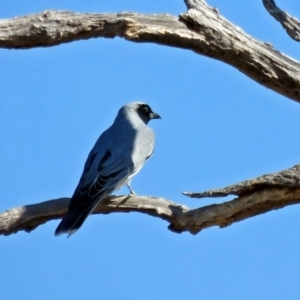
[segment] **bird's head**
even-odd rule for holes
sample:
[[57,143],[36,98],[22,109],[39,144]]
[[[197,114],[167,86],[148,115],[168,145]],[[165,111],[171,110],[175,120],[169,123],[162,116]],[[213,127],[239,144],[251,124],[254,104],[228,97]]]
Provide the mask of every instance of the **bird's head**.
[[134,110],[138,115],[142,121],[146,124],[152,119],[159,119],[161,118],[160,115],[152,111],[151,107],[147,104],[142,102],[133,102],[126,105],[128,108]]

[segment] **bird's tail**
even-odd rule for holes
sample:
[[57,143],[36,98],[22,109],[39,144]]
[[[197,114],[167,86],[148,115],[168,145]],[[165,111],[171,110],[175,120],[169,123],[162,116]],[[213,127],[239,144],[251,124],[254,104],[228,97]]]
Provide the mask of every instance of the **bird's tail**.
[[71,211],[66,214],[58,226],[55,231],[55,236],[58,236],[65,233],[68,234],[68,237],[75,233],[82,225],[90,213],[92,211],[83,211],[85,212],[79,211],[81,212],[75,211]]
[[[59,224],[55,231],[55,236],[58,236],[62,234],[68,234],[68,238],[77,231],[82,225],[86,219],[95,208],[101,199],[98,194],[97,197],[86,198],[86,195],[82,195],[78,194],[80,195],[73,196],[69,206],[68,212],[67,213]],[[102,196],[104,195],[99,195]]]

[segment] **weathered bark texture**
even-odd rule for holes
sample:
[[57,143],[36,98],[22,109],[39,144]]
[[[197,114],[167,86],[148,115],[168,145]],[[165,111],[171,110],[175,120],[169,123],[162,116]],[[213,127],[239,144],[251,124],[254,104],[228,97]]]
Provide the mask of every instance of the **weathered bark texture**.
[[[177,204],[162,198],[133,196],[135,197],[113,196],[109,197],[101,202],[95,209],[94,214],[108,214],[114,212],[139,212],[163,219],[170,223],[168,227],[171,231],[179,233],[186,231],[195,234],[206,228],[214,226],[226,227],[234,223],[263,213],[290,205],[300,203],[300,165],[296,165],[295,167],[278,173],[266,175],[234,185],[229,186],[223,189],[206,191],[202,193],[183,193],[192,197],[214,197],[225,196],[232,194],[239,196],[235,199],[221,204],[215,204],[202,207],[195,209],[190,209],[183,205]],[[52,200],[36,204],[19,207],[8,210],[0,214],[0,235],[9,235],[24,229],[28,233],[45,222],[56,219],[62,218],[67,211],[70,198],[60,198],[62,199]]]
[[300,102],[300,63],[276,51],[270,44],[257,41],[221,16],[216,9],[207,6],[205,2],[200,0],[187,0],[186,3],[189,9],[186,13],[181,14],[179,18],[167,14],[149,15],[131,13],[109,14],[82,14],[60,11],[47,11],[37,14],[0,21],[0,48],[21,49],[36,47],[45,47],[78,40],[101,37],[113,38],[118,36],[134,42],[148,42],[191,50],[199,54],[214,58],[229,64],[262,85],[275,91],[289,98]]
[[[70,198],[61,198],[59,199],[46,201],[41,203],[14,208],[6,211],[0,214],[0,235],[9,235],[22,230],[29,232],[48,221],[62,218],[66,214],[70,200]],[[132,196],[110,196],[100,202],[93,212],[93,214],[108,214],[114,212],[133,212],[135,211],[151,215],[168,221],[175,224],[177,223],[177,216],[181,216],[184,212],[190,210],[186,207],[161,198]]]
[[204,192],[198,193],[184,192],[183,194],[192,198],[217,197],[224,197],[230,195],[242,195],[250,192],[253,190],[261,190],[266,188],[270,188],[289,187],[296,188],[300,187],[300,164],[293,167],[283,171],[276,173],[268,174],[252,179],[241,182],[237,184],[231,185],[221,189],[209,190]]
[[[165,14],[157,15],[147,15],[131,13],[109,14],[78,14],[70,12],[54,11],[46,11],[38,14],[0,21],[0,48],[19,49],[51,46],[82,39],[101,37],[113,38],[118,36],[134,42],[150,42],[164,45],[189,49],[199,54],[218,59],[231,65],[259,83],[289,98],[300,102],[300,63],[276,51],[270,44],[257,41],[219,15],[218,10],[208,7],[204,0],[184,0],[189,10],[185,13],[181,14],[179,18]],[[292,204],[300,203],[300,164],[292,168],[282,172],[263,176],[221,189],[207,191],[200,193],[183,193],[191,197],[217,197],[229,195],[238,195],[236,199],[223,203],[192,209],[161,198],[147,197],[119,197],[111,196],[101,202],[93,213],[107,214],[114,212],[140,212],[163,219],[170,223],[168,229],[180,233],[186,231],[195,234],[206,228],[213,226],[225,227],[235,222]],[[8,235],[23,230],[29,232],[47,221],[62,218],[68,208],[70,198],[63,198],[25,206],[8,210],[0,214],[0,235]],[[277,10],[273,10],[274,14],[281,17],[285,26],[289,27],[291,17],[279,14]],[[271,9],[270,3],[275,5],[275,1],[263,1],[270,4],[267,8]],[[299,30],[294,37],[299,38]]]
[[300,41],[300,21],[278,8],[274,0],[263,0],[263,3],[265,7],[270,14],[272,16],[279,22],[286,31],[289,36],[294,40],[298,42]]

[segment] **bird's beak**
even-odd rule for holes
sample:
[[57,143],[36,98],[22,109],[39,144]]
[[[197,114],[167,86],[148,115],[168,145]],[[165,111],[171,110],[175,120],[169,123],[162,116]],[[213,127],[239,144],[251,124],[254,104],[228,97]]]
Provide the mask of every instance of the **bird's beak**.
[[156,113],[152,112],[151,114],[150,112],[150,119],[161,119],[160,115]]

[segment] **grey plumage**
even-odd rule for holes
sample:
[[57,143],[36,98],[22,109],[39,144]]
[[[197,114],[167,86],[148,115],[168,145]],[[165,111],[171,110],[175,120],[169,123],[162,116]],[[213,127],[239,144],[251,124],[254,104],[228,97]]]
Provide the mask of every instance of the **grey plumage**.
[[105,131],[101,135],[92,149],[86,161],[82,175],[73,195],[69,207],[68,211],[58,226],[55,232],[55,236],[65,233],[70,235],[80,228],[84,221],[102,199],[121,187],[126,184],[130,190],[130,194],[135,194],[130,186],[130,182],[133,176],[137,174],[147,159],[153,154],[155,136],[153,130],[146,124],[152,119],[157,119],[161,117],[153,111],[147,104],[139,102],[132,102],[122,107],[119,111],[112,125]]

